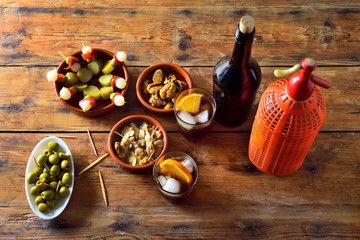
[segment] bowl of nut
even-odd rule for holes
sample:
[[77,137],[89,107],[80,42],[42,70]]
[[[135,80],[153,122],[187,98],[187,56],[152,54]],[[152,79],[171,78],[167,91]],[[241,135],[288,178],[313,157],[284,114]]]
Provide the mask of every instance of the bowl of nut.
[[110,132],[108,139],[108,147],[111,157],[123,168],[132,172],[142,172],[151,169],[157,159],[167,151],[168,147],[168,137],[165,129],[161,123],[154,118],[144,115],[133,115],[122,119],[114,125]]
[[71,111],[86,117],[94,117],[106,114],[115,109],[117,106],[122,107],[125,103],[125,93],[127,92],[129,79],[127,69],[124,62],[126,59],[126,54],[120,50],[114,54],[107,50],[96,48],[92,48],[88,46],[84,46],[82,50],[77,51],[67,57],[61,54],[64,59],[58,67],[48,72],[46,76],[49,82],[53,82],[54,89],[58,100]]
[[142,72],[138,78],[136,85],[136,92],[139,100],[145,108],[157,113],[164,113],[169,114],[173,113],[173,104],[176,97],[184,90],[192,87],[192,81],[190,76],[185,69],[175,64],[171,63],[158,63],[148,67]]

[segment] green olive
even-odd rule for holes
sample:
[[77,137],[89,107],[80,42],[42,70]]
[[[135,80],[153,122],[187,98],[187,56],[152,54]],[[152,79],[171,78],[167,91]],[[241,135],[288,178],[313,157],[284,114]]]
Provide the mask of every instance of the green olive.
[[40,197],[42,196],[37,196],[35,199],[35,204],[38,205],[41,203],[42,203],[46,202]]
[[38,186],[32,186],[34,187],[30,188],[30,194],[35,196],[39,194],[41,191],[40,187]]
[[46,155],[42,154],[41,155],[37,157],[36,161],[37,165],[41,167],[45,167],[45,163],[48,161],[48,157]]
[[51,174],[50,173],[50,169],[49,171],[48,167],[46,167],[43,169],[43,173]]
[[48,157],[49,156],[51,155],[51,151],[48,149],[44,151],[43,154]]
[[54,198],[55,194],[53,190],[46,190],[41,193],[41,197],[45,200],[52,200]]
[[79,78],[78,77],[75,73],[71,72],[67,72],[65,76],[67,80],[66,79],[65,85],[66,87],[70,87],[79,82]]
[[36,173],[37,177],[40,176],[41,173],[43,173],[44,168],[40,167],[36,167],[33,172]]
[[68,188],[69,187],[62,186],[64,187],[61,187],[59,191],[59,195],[62,197],[64,197],[68,196],[70,192]]
[[60,198],[59,192],[55,192],[54,195],[54,199],[57,200]]
[[58,178],[53,176],[50,176],[50,181],[49,179],[50,184],[52,182],[57,182],[58,180]]
[[60,167],[57,165],[53,165],[50,170],[50,175],[56,177],[59,175],[60,171]]
[[59,148],[59,144],[58,143],[54,141],[50,141],[48,144],[48,149],[52,151],[57,151]]
[[36,181],[38,176],[37,175],[35,172],[32,172],[28,173],[28,174],[26,179],[29,184],[34,184]]
[[70,155],[70,154],[60,152],[59,154],[59,158],[62,160],[68,159]]
[[43,213],[47,213],[49,210],[49,206],[45,203],[40,203],[38,206],[38,210]]
[[50,179],[50,175],[47,173],[43,173],[39,176],[39,180],[43,182],[48,182]]
[[66,171],[69,171],[71,167],[70,162],[67,160],[63,160],[61,163],[61,168]]
[[54,165],[58,163],[59,162],[59,158],[57,154],[53,154],[49,156],[49,162]]
[[48,187],[48,185],[42,181],[38,180],[36,183],[36,187],[37,185],[40,189],[40,192],[46,190]]
[[56,201],[57,200],[54,199],[46,201],[46,203],[49,207],[50,209],[54,209],[56,204]]
[[49,188],[49,189],[55,191],[57,187],[57,182],[55,181],[51,182],[50,181]]
[[62,180],[63,175],[68,172],[64,171],[61,171],[59,175],[58,174],[58,179],[61,180]]
[[62,183],[66,186],[70,186],[72,182],[72,175],[71,177],[70,173],[65,173],[62,178]]

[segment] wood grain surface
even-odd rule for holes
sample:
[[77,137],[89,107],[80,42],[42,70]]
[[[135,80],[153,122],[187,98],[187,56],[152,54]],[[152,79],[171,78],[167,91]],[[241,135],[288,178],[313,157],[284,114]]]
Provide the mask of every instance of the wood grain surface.
[[[0,4],[0,192],[0,239],[360,239],[360,134],[360,4],[359,0],[333,1],[317,0],[313,1],[261,0],[250,1],[220,0],[216,1],[108,0],[101,1],[35,0],[2,0]],[[27,160],[34,146],[47,135],[72,135],[75,139],[64,139],[73,153],[76,174],[96,159],[86,131],[90,130],[99,155],[108,153],[107,138],[111,127],[121,119],[132,114],[144,114],[156,117],[165,127],[169,136],[169,151],[183,151],[191,155],[199,165],[199,180],[192,194],[181,202],[172,202],[163,197],[155,185],[151,172],[135,174],[122,169],[110,156],[81,176],[76,175],[74,192],[65,211],[54,220],[42,220],[31,211],[26,198],[24,183]],[[138,100],[135,91],[136,79],[146,67],[159,62],[172,62],[184,67],[192,77],[194,85],[212,92],[212,75],[214,65],[223,57],[232,53],[236,28],[240,18],[248,13],[256,20],[256,33],[251,55],[259,61],[263,76],[249,121],[236,128],[223,127],[215,121],[207,135],[195,142],[187,141],[179,132],[174,117],[155,114],[145,109]],[[313,74],[331,82],[331,89],[321,89],[327,105],[327,114],[323,125],[300,169],[289,176],[277,177],[262,173],[250,162],[247,152],[250,131],[260,96],[269,85],[277,79],[272,75],[275,68],[286,68],[298,63],[307,56],[313,57],[319,66]],[[124,50],[129,55],[126,63],[130,77],[130,85],[126,97],[127,105],[101,117],[87,118],[72,113],[57,100],[52,85],[46,81],[46,72],[57,66],[62,60],[58,50],[68,55],[82,47],[81,41],[88,45],[113,51]],[[101,170],[108,195],[109,208],[104,205],[98,175]]]

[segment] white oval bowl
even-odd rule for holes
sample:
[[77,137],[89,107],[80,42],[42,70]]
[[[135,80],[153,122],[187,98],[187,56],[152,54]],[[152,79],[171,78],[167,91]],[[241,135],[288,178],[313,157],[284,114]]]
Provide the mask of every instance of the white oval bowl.
[[[35,214],[40,218],[48,220],[53,219],[60,215],[66,207],[69,201],[73,191],[74,185],[74,163],[72,155],[70,150],[66,144],[62,139],[56,137],[50,136],[52,137],[47,137],[43,139],[36,145],[31,154],[28,161],[26,169],[25,178],[25,190],[28,202],[30,207]],[[35,205],[35,200],[36,196],[29,194],[30,188],[35,185],[27,183],[26,178],[29,172],[32,172],[37,166],[34,159],[44,152],[43,151],[47,149],[47,146],[50,141],[56,141],[59,145],[59,151],[70,154],[69,159],[71,163],[71,168],[70,173],[72,177],[72,182],[69,187],[69,191],[70,191],[68,196],[64,198],[59,198],[56,202],[56,208],[52,209],[46,214],[39,211],[36,204]]]

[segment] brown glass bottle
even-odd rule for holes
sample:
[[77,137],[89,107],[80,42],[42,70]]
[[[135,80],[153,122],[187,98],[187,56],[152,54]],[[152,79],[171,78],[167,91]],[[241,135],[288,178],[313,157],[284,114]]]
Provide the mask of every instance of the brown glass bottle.
[[255,33],[254,21],[252,17],[248,16],[244,16],[240,21],[240,23],[237,28],[235,39],[235,44],[232,55],[223,58],[215,66],[213,74],[213,95],[216,101],[217,105],[216,120],[223,125],[234,126],[240,125],[247,120],[261,80],[261,70],[255,59],[251,58],[251,48]]

